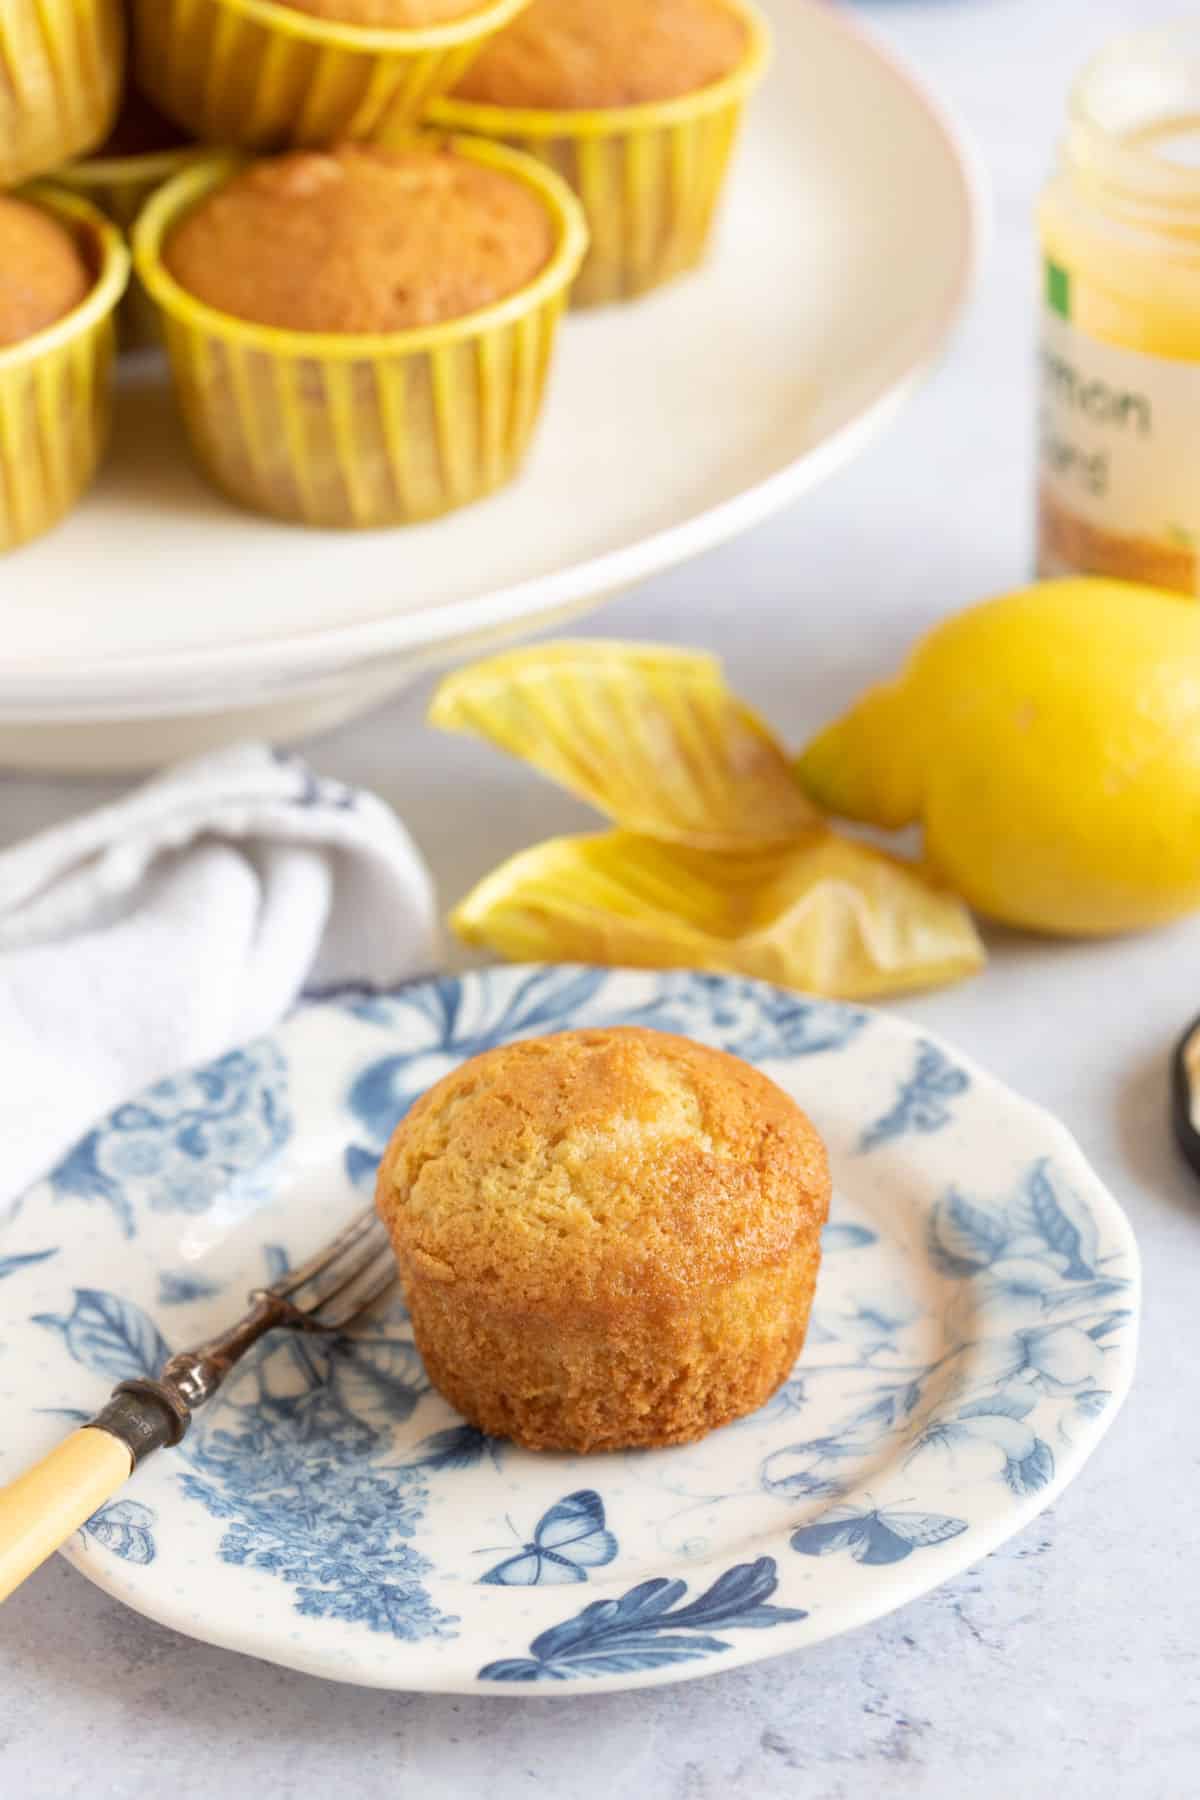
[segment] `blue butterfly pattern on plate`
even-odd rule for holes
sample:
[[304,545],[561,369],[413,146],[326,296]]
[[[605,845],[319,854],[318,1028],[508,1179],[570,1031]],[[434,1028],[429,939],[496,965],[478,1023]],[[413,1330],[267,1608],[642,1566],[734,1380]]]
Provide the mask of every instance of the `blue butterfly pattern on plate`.
[[518,1554],[511,1556],[480,1578],[483,1584],[512,1587],[562,1584],[587,1581],[589,1569],[605,1566],[616,1559],[619,1548],[617,1539],[606,1527],[604,1505],[598,1493],[591,1489],[574,1492],[550,1508],[541,1518],[530,1541]]
[[126,1562],[144,1566],[154,1561],[156,1553],[153,1531],[155,1515],[152,1509],[139,1502],[129,1499],[112,1502],[93,1515],[82,1528],[85,1534]]
[[790,1539],[792,1549],[805,1556],[822,1557],[847,1549],[859,1564],[882,1566],[905,1560],[917,1549],[943,1543],[967,1529],[967,1521],[943,1515],[908,1512],[894,1509],[863,1511],[848,1506],[832,1508],[815,1523],[795,1530]]

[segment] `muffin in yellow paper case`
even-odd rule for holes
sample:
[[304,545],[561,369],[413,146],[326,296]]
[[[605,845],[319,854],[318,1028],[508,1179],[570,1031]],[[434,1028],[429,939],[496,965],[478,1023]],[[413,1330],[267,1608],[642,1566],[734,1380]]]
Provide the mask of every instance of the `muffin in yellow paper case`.
[[30,177],[43,175],[104,140],[118,108],[125,61],[125,24],[122,0],[0,0],[0,188],[7,188]]
[[[198,462],[217,486],[241,505],[294,522],[330,528],[391,526],[429,519],[483,497],[516,474],[536,426],[560,316],[587,242],[578,202],[552,172],[502,146],[423,133],[402,151],[350,146],[325,154],[302,152],[260,164],[217,155],[177,176],[151,199],[134,229],[135,267],[160,313],[180,408]],[[546,248],[535,273],[507,296],[435,322],[394,330],[356,330],[351,317],[339,330],[282,328],[208,303],[174,276],[169,264],[211,197],[226,202],[235,183],[272,182],[284,203],[271,215],[293,244],[311,222],[323,182],[374,159],[434,161],[440,158],[503,186],[544,234]],[[369,215],[352,246],[335,237],[305,278],[268,251],[261,278],[290,317],[348,304],[347,273],[359,281],[360,313],[409,299],[403,285],[363,274],[404,235],[373,232]],[[434,284],[452,279],[435,231],[421,229],[430,214],[412,197],[406,208],[411,236],[428,245],[427,273]],[[254,273],[234,254],[220,259],[222,278],[249,288],[255,306]],[[251,194],[236,229],[254,229],[263,197]],[[283,193],[275,177],[298,185]],[[491,243],[490,214],[482,236]]]
[[79,198],[47,186],[31,185],[18,198],[60,224],[79,251],[84,274],[81,300],[44,327],[0,344],[0,551],[9,550],[49,529],[70,511],[93,477],[106,444],[110,419],[115,312],[128,281],[129,255],[119,232],[100,212]]
[[[94,153],[56,170],[53,181],[92,202],[128,236],[145,202],[165,182],[210,152],[188,139],[130,88],[113,131]],[[118,315],[118,336],[121,349],[141,348],[159,341],[157,310],[136,278],[131,281]]]
[[466,0],[453,4],[409,0],[413,24],[387,27],[353,22],[353,16],[376,18],[384,9],[328,0],[319,6],[284,0],[133,0],[137,82],[154,103],[198,138],[253,150],[313,145],[369,138],[386,118],[396,127],[417,124],[434,96],[455,84],[488,37],[516,17],[528,0]]
[[[498,66],[495,83],[488,79],[505,41],[497,37],[467,77],[468,92],[453,90],[434,101],[428,118],[439,126],[508,143],[545,162],[569,183],[583,203],[591,240],[590,251],[572,294],[573,305],[592,305],[633,298],[699,265],[706,254],[747,100],[766,72],[770,57],[770,28],[749,0],[705,0],[712,10],[740,27],[741,47],[735,63],[716,79],[691,91],[628,105],[505,105],[479,99],[477,90],[509,85]],[[550,62],[550,92],[570,70],[574,17],[563,19],[563,44],[555,44],[553,57],[542,58],[535,32],[543,16],[551,24],[558,0],[537,0],[513,29],[528,40],[528,67],[540,77],[544,62]],[[592,15],[584,22],[611,33],[616,19],[599,0],[575,0],[576,9]],[[596,59],[586,58],[577,92],[585,92]],[[670,75],[669,36],[663,28],[662,72]],[[382,137],[387,142],[402,122],[388,119]],[[625,74],[615,57],[618,92]]]

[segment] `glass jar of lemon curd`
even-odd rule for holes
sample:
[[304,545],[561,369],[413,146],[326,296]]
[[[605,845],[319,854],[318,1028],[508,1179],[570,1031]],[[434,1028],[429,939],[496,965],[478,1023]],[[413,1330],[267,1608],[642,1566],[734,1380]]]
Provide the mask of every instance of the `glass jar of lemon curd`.
[[1040,396],[1039,568],[1044,576],[1092,572],[1200,594],[1200,19],[1116,41],[1086,68],[1073,90],[1059,166],[1041,198],[1039,219],[1043,266]]

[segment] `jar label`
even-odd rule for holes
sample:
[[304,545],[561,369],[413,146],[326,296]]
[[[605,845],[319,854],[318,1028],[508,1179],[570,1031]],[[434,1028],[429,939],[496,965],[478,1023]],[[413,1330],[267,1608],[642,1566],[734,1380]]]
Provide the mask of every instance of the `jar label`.
[[1200,364],[1156,356],[1099,341],[1086,334],[1073,320],[1073,285],[1070,271],[1048,262],[1040,359],[1039,573],[1044,576],[1086,573],[1125,579],[1192,593],[1200,592]]

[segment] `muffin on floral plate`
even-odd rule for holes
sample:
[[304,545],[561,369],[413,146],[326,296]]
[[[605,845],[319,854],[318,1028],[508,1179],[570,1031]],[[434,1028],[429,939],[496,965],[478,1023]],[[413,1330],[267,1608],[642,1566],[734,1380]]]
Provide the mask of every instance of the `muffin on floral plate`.
[[572,296],[577,305],[636,297],[703,261],[748,95],[764,74],[769,58],[768,26],[748,0],[533,0],[527,9],[486,47],[449,94],[435,102],[429,115],[438,125],[507,142],[539,157],[565,178],[584,202],[592,247]]
[[[55,183],[87,198],[128,235],[147,198],[175,174],[208,153],[159,112],[136,88],[128,87],[119,116],[108,138],[90,155],[55,172]],[[158,341],[157,312],[136,278],[130,284],[118,318],[119,342],[122,349],[140,348]]]
[[0,189],[46,173],[104,140],[119,106],[125,62],[125,26],[123,0],[0,0],[0,100]]
[[786,1378],[804,1344],[832,1187],[825,1147],[810,1120],[762,1071],[723,1051],[674,1035],[635,1026],[573,1031],[501,1045],[466,1062],[422,1096],[399,1126],[380,1165],[375,1201],[393,1242],[418,1349],[432,1383],[473,1426],[531,1449],[583,1452],[686,1444],[760,1407]]
[[133,0],[137,82],[162,110],[197,138],[260,151],[372,137],[385,117],[400,127],[418,123],[432,98],[454,84],[492,33],[514,20],[528,0]]
[[578,203],[557,177],[529,158],[480,140],[450,140],[430,135],[394,150],[351,145],[248,163],[217,156],[184,172],[151,198],[134,231],[136,268],[161,315],[181,409],[196,457],[216,486],[252,510],[323,527],[377,527],[431,518],[490,493],[514,476],[534,431],[565,297],[587,245]]
[[110,415],[115,312],[128,280],[129,256],[118,230],[95,209],[75,196],[34,185],[18,196],[0,195],[0,550],[8,550],[49,529],[71,509],[94,475],[107,440]]

